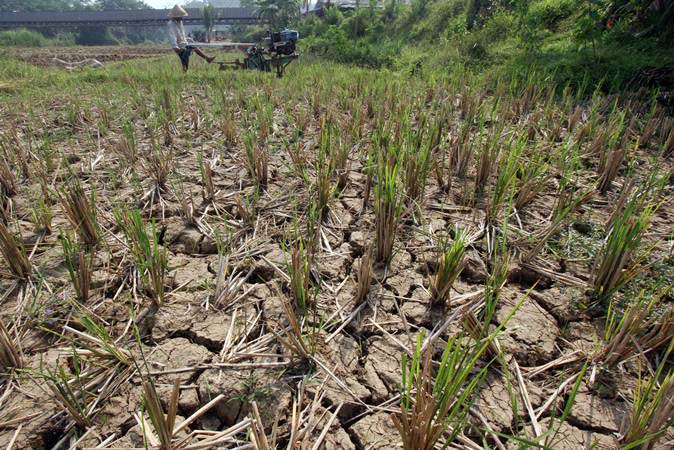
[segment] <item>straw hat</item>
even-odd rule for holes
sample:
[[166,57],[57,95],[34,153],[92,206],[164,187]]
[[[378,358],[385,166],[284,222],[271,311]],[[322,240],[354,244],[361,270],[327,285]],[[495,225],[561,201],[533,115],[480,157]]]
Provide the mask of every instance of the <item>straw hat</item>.
[[170,11],[168,15],[169,18],[183,18],[188,16],[188,14],[186,10],[181,6],[176,4]]

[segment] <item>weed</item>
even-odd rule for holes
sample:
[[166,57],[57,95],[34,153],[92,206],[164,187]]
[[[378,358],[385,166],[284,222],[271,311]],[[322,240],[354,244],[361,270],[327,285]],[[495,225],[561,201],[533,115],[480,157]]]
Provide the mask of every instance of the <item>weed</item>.
[[133,123],[127,120],[122,127],[122,136],[117,145],[116,150],[126,161],[126,163],[132,167],[138,159],[138,145]]
[[77,354],[74,351],[72,357],[73,362],[72,365],[73,369],[72,373],[68,373],[62,365],[52,370],[41,370],[40,375],[46,382],[47,386],[60,406],[70,417],[77,426],[81,428],[86,428],[92,426],[91,409],[90,409],[93,399],[93,393],[89,392],[86,386],[90,380],[90,375],[83,371],[82,362]]
[[607,366],[612,367],[636,354],[645,354],[656,349],[664,343],[671,341],[674,337],[674,310],[670,309],[658,315],[656,311],[660,306],[660,302],[671,290],[671,286],[661,290],[647,300],[646,292],[642,291],[637,299],[628,305],[622,313],[619,312],[617,302],[613,301],[609,304],[604,329],[604,345],[599,357]]
[[307,342],[307,338],[305,335],[302,324],[296,312],[296,309],[284,295],[281,299],[284,312],[289,324],[288,332],[284,338],[275,333],[277,338],[290,352],[294,356],[298,357],[303,361],[309,361],[313,353],[312,348]]
[[671,340],[668,350],[652,376],[648,378],[643,378],[638,381],[634,393],[634,397],[628,419],[629,426],[622,440],[625,449],[634,448],[649,450],[656,448],[657,443],[666,431],[674,422],[674,401],[674,372],[666,372],[667,358],[674,344],[674,340]]
[[215,188],[213,179],[214,173],[214,166],[213,162],[208,162],[204,160],[203,153],[199,152],[197,155],[197,164],[198,162],[201,177],[202,187],[202,198],[204,201],[209,203],[215,201]]
[[437,271],[432,283],[431,288],[432,302],[436,304],[442,304],[449,305],[450,295],[450,291],[454,283],[459,276],[464,267],[464,254],[468,243],[466,233],[460,229],[455,229],[454,236],[451,245],[446,237],[439,241],[439,255],[437,259]]
[[250,202],[246,202],[249,204],[244,204],[244,202],[240,196],[236,196],[236,208],[238,217],[240,218],[245,226],[249,228],[254,228],[256,218],[255,209],[255,203],[256,196],[253,196]]
[[462,335],[456,335],[448,340],[436,370],[434,371],[430,347],[425,351],[421,350],[421,336],[417,341],[417,345],[410,362],[403,353],[402,371],[401,400],[400,413],[394,416],[394,423],[401,437],[404,450],[432,450],[442,436],[447,444],[453,442],[465,425],[472,402],[472,395],[480,384],[487,372],[487,366],[476,370],[476,363],[484,350],[483,346],[467,346]]
[[405,168],[405,176],[404,178],[407,201],[411,203],[420,203],[423,199],[426,188],[428,175],[430,170],[432,150],[433,143],[431,139],[424,139],[425,126],[423,122],[419,125],[421,130],[415,133],[410,130],[406,133],[406,143],[403,153],[403,164]]
[[595,261],[593,273],[595,274],[593,280],[594,293],[599,297],[608,298],[615,292],[636,276],[640,270],[640,262],[646,255],[636,253],[640,248],[641,240],[656,209],[654,205],[648,204],[643,207],[640,194],[636,192],[629,201],[620,215],[615,218],[602,248]]
[[319,148],[314,166],[316,175],[315,187],[316,191],[316,202],[320,218],[323,219],[326,217],[329,210],[329,203],[333,195],[333,191],[330,166],[331,162],[328,158],[330,157],[331,131],[331,126],[324,126],[321,132],[321,136],[319,144]]
[[354,305],[357,306],[362,304],[367,298],[368,292],[369,294],[372,278],[372,252],[369,247],[363,254],[360,261],[358,272],[356,292],[354,298]]
[[145,155],[142,163],[146,173],[154,182],[154,192],[158,194],[165,192],[169,177],[173,170],[175,165],[175,154],[172,148],[168,147],[163,147],[157,144],[154,134],[152,136],[152,147]]
[[90,195],[87,197],[81,184],[77,178],[72,177],[60,194],[61,204],[71,224],[76,231],[82,243],[91,248],[95,247],[98,243],[99,239],[99,228],[97,220],[96,201],[95,190],[92,189]]
[[537,152],[535,157],[520,168],[521,175],[517,184],[515,198],[514,206],[517,211],[520,211],[535,199],[544,187],[544,184],[550,175],[548,165],[543,162],[540,157],[541,153]]
[[194,201],[194,197],[191,190],[186,192],[182,180],[178,179],[173,183],[173,195],[177,201],[180,208],[179,211],[186,225],[195,226],[197,223],[197,208]]
[[89,298],[91,284],[93,265],[93,255],[88,253],[77,244],[72,241],[68,234],[62,233],[59,237],[62,247],[65,260],[73,287],[74,287],[77,298],[81,303],[86,303]]
[[76,305],[76,308],[79,313],[78,324],[82,324],[83,330],[78,330],[66,325],[63,330],[70,333],[74,336],[69,337],[73,346],[77,345],[86,349],[80,353],[89,356],[93,356],[98,359],[101,364],[108,365],[110,361],[114,364],[120,364],[124,366],[131,366],[133,362],[133,357],[129,351],[122,347],[115,341],[106,328],[87,311],[85,307]]
[[52,233],[52,228],[53,212],[51,206],[45,198],[45,194],[34,197],[33,207],[31,210],[31,214],[35,233],[43,233],[48,235]]
[[129,213],[123,212],[118,210],[115,215],[119,227],[123,230],[130,248],[138,274],[142,280],[151,299],[158,305],[163,302],[165,294],[164,290],[168,259],[167,250],[160,246],[156,226],[153,222],[149,233],[147,232],[139,211],[135,210]]
[[246,167],[250,176],[252,177],[255,182],[258,189],[265,189],[268,183],[268,173],[269,155],[268,151],[263,143],[257,142],[253,132],[249,131],[244,135],[244,140],[246,160]]
[[305,312],[310,305],[312,297],[311,294],[311,271],[313,260],[313,244],[307,241],[302,237],[298,233],[290,250],[291,255],[290,262],[287,266],[290,279],[290,288],[292,296],[299,310]]
[[14,196],[18,191],[17,181],[15,176],[10,166],[5,157],[0,157],[0,187],[5,195],[9,197]]
[[10,232],[4,223],[0,222],[0,251],[4,257],[13,275],[20,280],[27,280],[30,276],[32,272],[32,265],[26,253],[22,240]]
[[22,352],[17,338],[13,338],[2,320],[0,320],[0,368],[7,370],[14,368],[20,369],[23,365],[22,360]]
[[178,402],[180,390],[180,378],[176,378],[168,405],[167,411],[165,414],[153,382],[149,380],[143,380],[143,402],[144,408],[148,414],[153,427],[159,438],[161,450],[170,450],[174,448],[174,427],[178,409]]
[[398,164],[393,157],[390,161],[386,161],[386,156],[381,156],[382,161],[378,163],[377,180],[375,188],[375,226],[376,230],[375,239],[375,260],[380,263],[388,264],[392,258],[396,235],[403,208],[403,197],[399,188],[398,169]]

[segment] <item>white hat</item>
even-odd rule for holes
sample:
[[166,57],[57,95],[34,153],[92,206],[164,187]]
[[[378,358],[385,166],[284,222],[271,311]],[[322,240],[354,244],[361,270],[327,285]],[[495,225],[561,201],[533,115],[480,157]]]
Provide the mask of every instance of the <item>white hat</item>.
[[187,17],[188,15],[187,11],[181,6],[176,4],[170,11],[168,15],[169,18],[180,18]]

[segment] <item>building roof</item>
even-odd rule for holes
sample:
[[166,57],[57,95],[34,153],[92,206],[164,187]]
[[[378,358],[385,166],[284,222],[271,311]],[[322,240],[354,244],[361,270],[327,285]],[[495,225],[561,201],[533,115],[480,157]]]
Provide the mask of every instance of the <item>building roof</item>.
[[[10,26],[53,25],[66,24],[71,25],[96,23],[125,24],[160,22],[167,21],[168,10],[147,9],[149,10],[90,11],[42,12],[28,12],[0,13],[0,26]],[[234,8],[215,8],[216,21],[220,23],[250,22],[259,20],[254,10],[246,8],[238,7]],[[203,21],[203,9],[188,9],[189,16],[183,20],[187,23]]]

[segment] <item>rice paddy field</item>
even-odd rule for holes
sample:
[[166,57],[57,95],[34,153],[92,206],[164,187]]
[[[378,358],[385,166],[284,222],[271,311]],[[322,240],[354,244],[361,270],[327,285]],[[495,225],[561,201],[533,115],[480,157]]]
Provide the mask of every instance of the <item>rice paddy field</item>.
[[674,226],[674,116],[649,90],[613,95],[549,83],[534,76],[522,83],[464,72],[418,77],[301,60],[291,65],[282,80],[261,72],[221,71],[200,61],[184,76],[175,57],[157,55],[73,71],[36,66],[4,52],[0,64],[0,449],[431,449],[666,449],[674,446],[674,358]]

